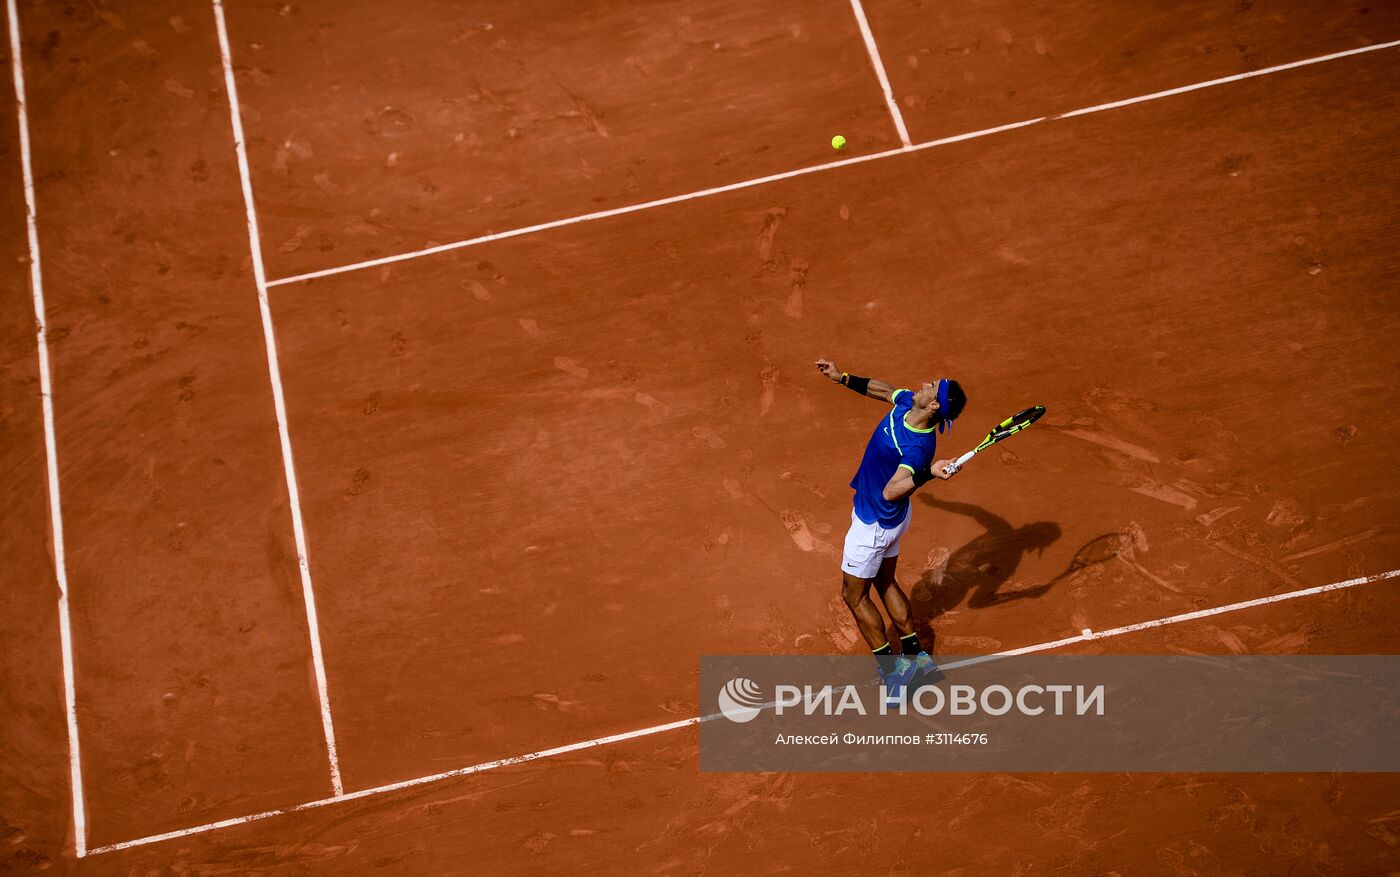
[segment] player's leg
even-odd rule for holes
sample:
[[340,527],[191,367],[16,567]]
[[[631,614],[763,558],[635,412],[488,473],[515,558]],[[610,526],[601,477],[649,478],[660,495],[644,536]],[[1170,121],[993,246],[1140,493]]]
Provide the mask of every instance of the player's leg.
[[903,658],[896,655],[886,636],[884,620],[870,595],[873,579],[862,578],[843,571],[843,596],[875,658],[879,677],[884,686],[887,706],[898,706],[903,689],[913,675],[916,668],[908,663],[910,659]]
[[912,611],[906,594],[898,584],[895,575],[903,535],[908,531],[912,515],[912,507],[897,527],[885,532],[885,542],[881,564],[875,575],[874,586],[879,598],[900,636],[902,655],[917,655],[924,651],[913,628]]
[[877,656],[894,654],[886,638],[884,620],[870,595],[873,579],[878,572],[886,545],[885,531],[876,524],[868,524],[860,520],[853,512],[851,525],[845,539],[842,562],[842,585],[843,597],[867,643]]
[[890,619],[902,639],[913,634],[912,611],[906,595],[896,580],[895,573],[898,561],[898,555],[884,557],[873,582],[874,588]]
[[913,668],[908,666],[901,667],[900,662],[906,660],[896,655],[885,634],[885,621],[870,594],[873,581],[881,567],[891,532],[874,523],[863,523],[853,511],[851,527],[846,537],[842,561],[842,586],[844,599],[875,658],[880,679],[884,686],[886,704],[898,703]]
[[930,671],[933,665],[913,628],[912,611],[907,597],[895,578],[898,555],[884,559],[874,581],[874,588],[899,635],[901,655],[914,657],[924,656],[918,670],[922,673]]
[[882,648],[890,648],[886,637],[884,620],[870,595],[872,580],[868,578],[862,578],[843,571],[842,591],[844,599],[869,647],[878,654]]

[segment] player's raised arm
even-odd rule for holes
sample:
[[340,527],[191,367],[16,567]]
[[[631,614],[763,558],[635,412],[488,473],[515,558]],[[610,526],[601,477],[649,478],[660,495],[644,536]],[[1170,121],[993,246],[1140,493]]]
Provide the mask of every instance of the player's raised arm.
[[828,378],[834,382],[847,387],[863,395],[883,401],[890,402],[894,386],[880,379],[860,377],[842,372],[834,362],[824,359],[818,359],[815,366]]

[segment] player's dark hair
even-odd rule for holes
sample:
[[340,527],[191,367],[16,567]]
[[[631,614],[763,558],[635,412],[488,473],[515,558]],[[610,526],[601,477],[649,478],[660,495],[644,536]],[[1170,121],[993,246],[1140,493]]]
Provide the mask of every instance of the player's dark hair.
[[948,421],[956,420],[966,405],[966,395],[957,380],[948,380],[948,401],[947,410],[939,412],[940,417]]

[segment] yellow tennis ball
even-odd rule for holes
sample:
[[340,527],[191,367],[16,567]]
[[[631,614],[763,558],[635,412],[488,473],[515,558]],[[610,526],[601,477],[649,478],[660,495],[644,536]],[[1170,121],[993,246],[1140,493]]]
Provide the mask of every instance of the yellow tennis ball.
[[845,148],[847,144],[847,139],[843,136],[838,134],[832,138],[831,143],[833,149],[840,151]]

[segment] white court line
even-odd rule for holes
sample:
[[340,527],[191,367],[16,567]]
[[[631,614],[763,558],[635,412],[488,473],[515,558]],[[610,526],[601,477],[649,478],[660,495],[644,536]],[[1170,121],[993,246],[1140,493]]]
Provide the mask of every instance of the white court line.
[[908,153],[983,137],[1044,122],[1076,117],[1338,59],[1400,46],[1400,39],[1205,81],[1177,88],[1047,116],[1039,117],[850,158],[844,159],[631,205],[599,211],[433,246],[417,250],[266,281],[269,288],[395,263],[552,229],[656,208]]
[[1337,52],[1304,60],[1277,65],[1270,67],[1143,95],[1063,113],[1051,118],[1069,118],[1121,107],[1190,92],[1226,83],[1238,81],[1341,58],[1393,47],[1400,45],[1399,40]]
[[865,13],[861,0],[849,0],[867,49],[871,62],[880,84],[889,110],[903,145],[907,148],[912,145],[903,117],[895,98]]
[[267,281],[267,287],[274,287],[404,261],[472,246],[580,223],[637,212],[764,184],[817,172],[871,161],[905,152],[903,147],[844,159],[823,164],[683,194],[514,229],[398,254]]
[[238,167],[245,205],[251,257],[261,316],[270,378],[290,506],[316,682],[333,792],[338,797],[344,793],[329,701],[316,606],[309,567],[308,554],[290,438],[274,329],[268,298],[260,235],[251,185],[244,131],[232,63],[228,34],[221,0],[213,0],[213,9],[216,22]]
[[61,507],[46,313],[37,225],[37,203],[35,195],[17,0],[7,0],[7,10],[19,133],[23,185],[25,198],[31,283],[37,335],[37,343],[55,573],[58,587],[58,611],[69,750],[71,791],[76,853],[80,858],[86,854],[87,830],[76,708],[75,674],[64,535]]
[[1008,657],[1047,651],[1069,644],[1110,638],[1126,634],[1270,604],[1344,589],[1400,576],[1400,569],[1381,573],[1221,606],[1123,626],[1102,631],[1086,630],[1077,636],[966,659],[941,666],[946,670]]
[[[96,855],[170,840],[380,794],[411,788],[455,777],[460,777],[688,727],[718,718],[722,714],[715,713],[501,759],[321,799],[289,807],[214,822],[95,848],[88,854]],[[1329,584],[1167,617],[1019,648],[941,665],[944,670],[1019,655],[1045,651],[1076,643],[1109,638],[1129,633],[1362,585],[1400,576],[1400,568],[1390,571]]]

